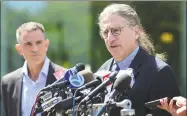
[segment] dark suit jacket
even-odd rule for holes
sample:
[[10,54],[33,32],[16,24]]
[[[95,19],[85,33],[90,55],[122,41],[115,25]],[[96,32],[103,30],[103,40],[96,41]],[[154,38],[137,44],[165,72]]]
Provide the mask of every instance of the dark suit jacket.
[[[179,90],[176,83],[176,77],[173,71],[170,66],[160,59],[150,55],[144,50],[140,47],[140,48],[137,54],[131,64],[129,68],[133,68],[134,69],[135,83],[131,89],[127,92],[127,96],[126,97],[130,99],[132,103],[132,108],[135,109],[136,116],[146,116],[146,114],[151,114],[154,116],[170,116],[170,114],[163,110],[158,109],[154,110],[150,110],[145,107],[143,103],[154,100],[165,97],[170,97],[179,96],[180,94]],[[99,69],[100,70],[111,70],[114,61],[112,57],[102,65]],[[120,110],[119,108],[115,108],[111,110],[111,116],[120,116]]]
[[[20,68],[6,75],[2,78],[1,85],[2,96],[4,105],[5,115],[8,116],[21,116],[21,103],[22,97],[21,93],[22,89],[22,68]],[[48,74],[46,82],[46,87],[48,84],[52,84],[56,79],[53,74],[56,70],[63,68],[59,66],[51,62],[50,62]],[[45,116],[46,115],[45,113],[41,116]]]

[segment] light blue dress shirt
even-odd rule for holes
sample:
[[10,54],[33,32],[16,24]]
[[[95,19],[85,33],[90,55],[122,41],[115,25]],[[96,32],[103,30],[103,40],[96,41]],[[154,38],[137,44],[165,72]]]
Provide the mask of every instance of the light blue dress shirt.
[[[117,64],[121,71],[122,70],[128,70],[128,71],[132,78],[131,77],[131,81],[130,86],[132,87],[134,85],[135,81],[133,73],[133,71],[132,72],[130,68],[129,70],[129,67],[132,62],[134,58],[137,54],[137,53],[139,50],[139,46],[135,48],[131,54],[121,61],[120,62],[114,61],[114,63],[112,67],[112,71],[115,71],[117,68]],[[107,86],[106,88],[108,92],[109,93],[105,95],[105,101],[104,102],[108,101],[112,87],[112,85]],[[131,71],[132,73],[130,73]]]
[[135,48],[131,54],[121,61],[119,62],[115,61],[119,67],[121,71],[122,70],[126,70],[128,67],[129,69],[129,67],[133,60],[139,50],[139,46]]
[[[135,77],[134,79],[133,69],[131,69],[129,67],[132,62],[134,58],[137,54],[138,50],[139,52],[139,47],[140,46],[136,47],[130,55],[121,61],[120,62],[116,62],[120,69],[121,70],[129,70],[129,73],[130,72],[133,72],[131,73],[128,74],[130,74],[132,78],[131,79],[130,87],[132,88],[132,86],[133,86],[135,82]],[[132,70],[132,71],[130,71],[130,70]]]
[[[33,105],[35,101],[35,99],[39,91],[43,88],[44,88],[46,83],[48,72],[50,60],[46,57],[44,63],[44,64],[38,76],[39,76],[37,80],[35,81],[33,81],[29,78],[27,66],[27,62],[26,60],[23,66],[23,79],[22,96],[22,107],[21,112],[22,110],[22,116],[30,116],[30,115],[32,108]],[[41,116],[41,112],[40,114],[36,115],[37,116]]]

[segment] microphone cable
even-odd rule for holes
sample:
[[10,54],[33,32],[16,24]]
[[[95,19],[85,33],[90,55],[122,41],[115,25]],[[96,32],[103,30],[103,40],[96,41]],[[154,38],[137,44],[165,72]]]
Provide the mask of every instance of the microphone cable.
[[73,97],[73,103],[72,112],[72,116],[74,116],[75,112],[74,110],[75,108],[74,109],[75,105],[75,100],[77,92],[79,89],[76,89]]

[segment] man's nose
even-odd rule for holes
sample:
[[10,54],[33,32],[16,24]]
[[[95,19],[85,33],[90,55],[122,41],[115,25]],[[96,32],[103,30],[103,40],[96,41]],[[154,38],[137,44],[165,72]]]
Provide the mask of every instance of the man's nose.
[[33,44],[32,48],[32,52],[38,52],[38,50],[39,50],[37,45],[35,44]]
[[115,36],[113,35],[111,31],[109,31],[108,34],[108,38],[107,38],[109,42],[111,42],[115,40]]

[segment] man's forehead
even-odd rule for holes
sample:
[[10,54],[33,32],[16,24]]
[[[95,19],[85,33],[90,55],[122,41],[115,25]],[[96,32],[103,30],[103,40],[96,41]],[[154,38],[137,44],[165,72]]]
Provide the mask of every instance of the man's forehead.
[[101,26],[101,30],[103,30],[113,28],[117,28],[123,26],[123,24],[106,24],[108,25],[103,25]]
[[45,39],[39,39],[31,40],[27,40],[21,39],[21,42],[24,43],[29,43],[27,42],[31,43],[35,43],[39,41],[43,41]]
[[102,22],[100,25],[101,29],[103,30],[104,29],[111,28],[120,27],[126,24],[123,22],[119,22],[115,21],[117,22]]
[[104,16],[100,22],[100,25],[102,29],[111,28],[122,26],[128,24],[128,21],[124,18],[118,15],[114,14],[112,15],[107,15],[105,18]]
[[20,36],[23,38],[27,38],[32,37],[30,38],[38,36],[40,37],[44,37],[44,33],[40,30],[39,29],[37,30],[25,30],[21,32]]
[[25,43],[26,42],[35,42],[45,40],[45,38],[44,34],[39,32],[33,31],[24,31],[22,32],[20,37],[21,41]]

